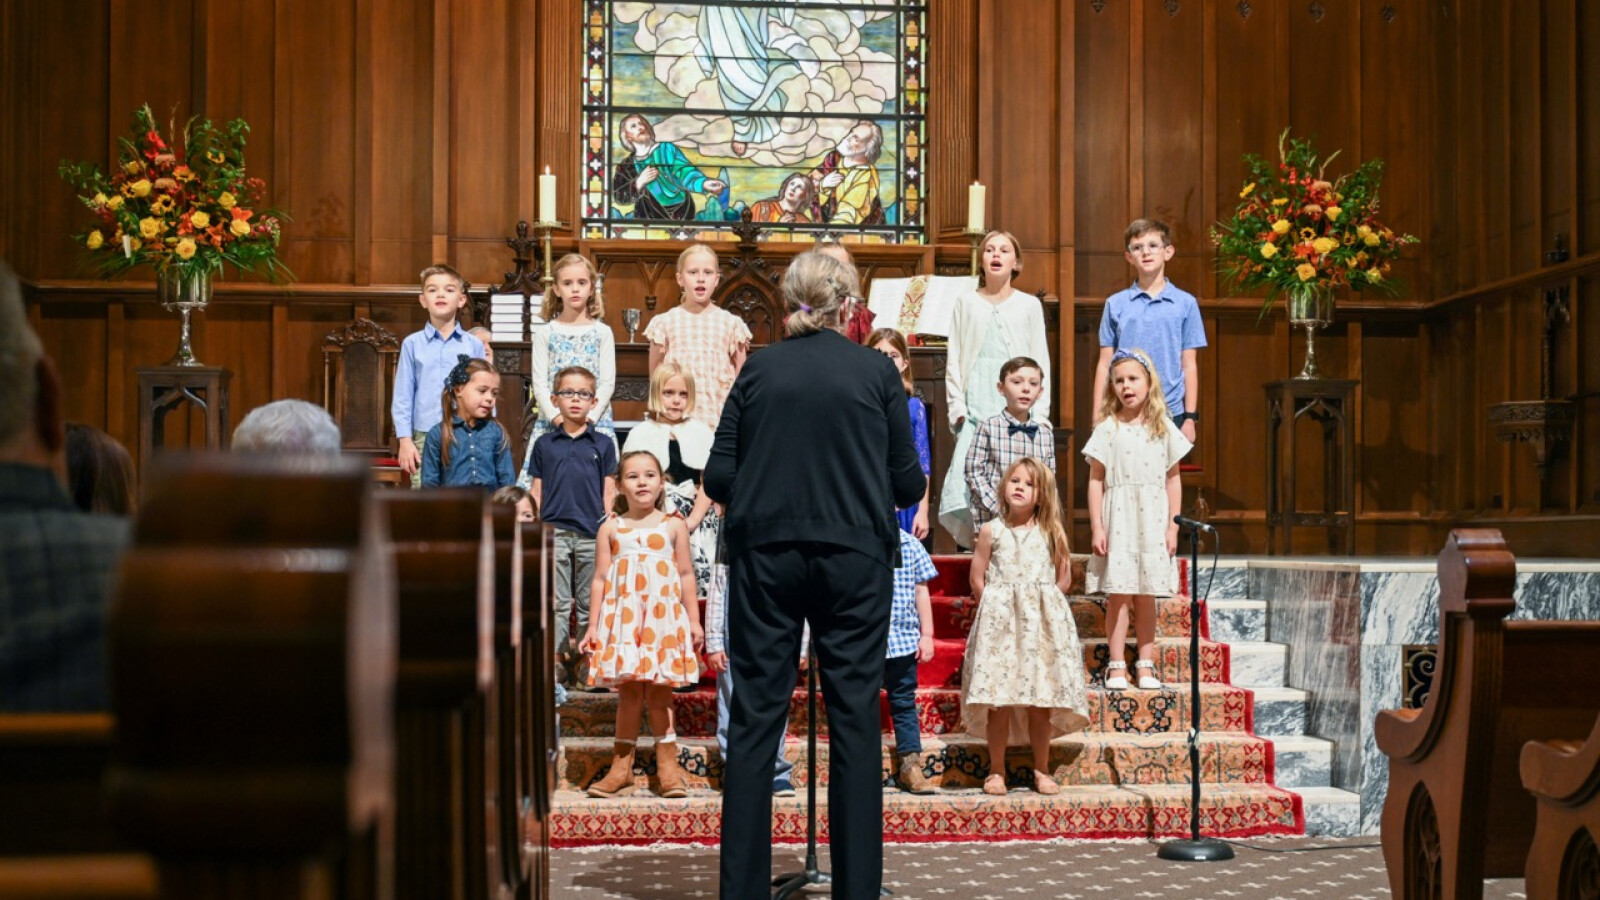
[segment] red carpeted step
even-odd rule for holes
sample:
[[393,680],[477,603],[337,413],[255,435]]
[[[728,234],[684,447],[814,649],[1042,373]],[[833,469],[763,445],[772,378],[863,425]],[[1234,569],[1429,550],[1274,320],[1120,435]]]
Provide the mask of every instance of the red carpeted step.
[[[990,797],[973,788],[922,797],[889,790],[884,797],[884,837],[887,842],[975,841],[1164,837],[1188,834],[1190,788],[1186,785],[1069,787],[1049,798],[1018,786],[1002,797]],[[571,791],[558,792],[548,827],[552,847],[671,843],[719,843],[721,796],[703,788],[684,799],[669,800],[641,794],[613,800],[593,800]],[[1202,789],[1201,826],[1204,835],[1237,838],[1271,834],[1300,834],[1305,828],[1300,796],[1269,785],[1214,785]],[[781,844],[804,843],[806,836],[805,794],[774,799],[773,842]],[[818,796],[819,838],[828,839],[827,799],[824,792]]]
[[[941,594],[932,596],[931,601],[935,638],[960,640],[967,637],[977,609],[970,596],[954,596]],[[1107,633],[1104,598],[1079,595],[1068,596],[1075,626],[1081,639],[1105,637]],[[1190,632],[1190,609],[1187,597],[1157,598],[1157,635],[1163,637],[1187,637]],[[1201,616],[1205,616],[1205,605],[1201,604]]]
[[[1064,737],[1052,743],[1050,772],[1061,784],[1070,786],[1188,784],[1190,776],[1187,734],[1118,735],[1090,732]],[[1268,741],[1238,732],[1204,733],[1201,738],[1201,779],[1206,784],[1268,784],[1273,774],[1273,748]],[[925,738],[922,771],[937,788],[948,790],[980,787],[990,768],[987,748],[982,740],[963,735]],[[613,758],[614,744],[609,738],[575,738],[564,741],[557,771],[557,790],[582,791],[606,774]],[[692,787],[721,790],[724,763],[714,738],[680,738],[679,759]],[[639,743],[635,761],[635,783],[640,790],[657,790],[654,742],[647,739]],[[793,783],[803,786],[807,780],[807,740],[798,737],[788,739],[785,756],[794,764]],[[882,747],[882,779],[886,787],[894,788],[899,765],[892,737],[886,735]],[[1008,769],[1024,775],[1032,763],[1025,748],[1014,748],[1008,755]],[[818,769],[821,784],[827,784],[831,746],[824,740],[818,744]]]
[[[933,562],[939,574],[929,585],[931,594],[936,595],[962,596],[970,594],[970,554],[933,555]],[[1074,553],[1072,557],[1073,584],[1068,594],[1082,594],[1086,592],[1085,577],[1089,555]],[[1177,560],[1180,592],[1187,593],[1188,577],[1188,561],[1181,557]]]
[[[1108,692],[1093,686],[1087,696],[1090,730],[1136,734],[1185,730],[1189,724],[1189,693],[1180,686],[1165,690]],[[558,712],[563,737],[608,737],[615,734],[617,695],[574,692]],[[1203,684],[1201,695],[1201,725],[1207,731],[1250,731],[1253,727],[1253,700],[1250,691],[1223,685]],[[950,734],[962,731],[959,689],[949,688],[920,688],[917,695],[919,722],[924,735]],[[684,738],[714,736],[716,723],[716,693],[704,690],[673,695],[675,731]],[[797,735],[806,733],[805,693],[796,690],[791,699],[789,732]],[[891,730],[886,703],[880,699],[884,732]],[[826,708],[819,700],[820,733],[826,734]],[[649,734],[647,723],[642,725],[642,733]]]

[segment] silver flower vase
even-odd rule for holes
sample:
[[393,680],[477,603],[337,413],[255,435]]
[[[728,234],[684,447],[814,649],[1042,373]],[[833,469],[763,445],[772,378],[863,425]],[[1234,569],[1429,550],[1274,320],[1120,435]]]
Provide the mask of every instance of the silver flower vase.
[[1331,323],[1334,311],[1334,296],[1332,288],[1323,284],[1307,283],[1288,289],[1287,303],[1288,317],[1291,327],[1304,327],[1306,334],[1306,356],[1302,371],[1295,377],[1301,379],[1313,379],[1321,377],[1315,358],[1315,332]]
[[203,270],[166,269],[158,273],[157,284],[158,299],[164,308],[181,314],[181,329],[178,349],[167,365],[171,366],[194,367],[204,365],[195,358],[191,343],[191,314],[196,310],[204,309],[210,301],[212,292],[211,272]]

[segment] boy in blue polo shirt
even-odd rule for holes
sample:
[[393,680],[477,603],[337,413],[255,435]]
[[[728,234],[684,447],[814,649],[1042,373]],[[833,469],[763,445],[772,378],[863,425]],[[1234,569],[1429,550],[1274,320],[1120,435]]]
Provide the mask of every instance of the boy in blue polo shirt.
[[[530,494],[541,520],[554,528],[556,643],[557,655],[566,654],[572,610],[577,610],[576,634],[587,632],[590,609],[596,534],[616,496],[617,451],[613,440],[594,431],[587,418],[596,401],[596,375],[585,368],[574,366],[562,369],[554,379],[551,401],[560,412],[559,425],[538,438],[529,457]],[[566,674],[581,685],[575,665]]]
[[449,265],[437,264],[422,270],[419,301],[428,313],[428,324],[403,340],[398,360],[391,409],[391,415],[399,442],[398,459],[403,472],[411,476],[413,487],[420,487],[422,454],[428,432],[443,421],[441,398],[448,375],[457,364],[459,356],[487,358],[483,342],[457,326],[457,314],[467,301],[466,281]]
[[1165,276],[1165,266],[1175,253],[1169,226],[1159,220],[1137,219],[1125,230],[1126,258],[1137,274],[1134,285],[1107,298],[1098,335],[1101,351],[1095,373],[1091,405],[1093,421],[1097,426],[1101,417],[1101,403],[1113,355],[1118,349],[1142,349],[1154,363],[1167,399],[1169,413],[1188,441],[1195,441],[1199,389],[1197,351],[1208,344],[1195,297],[1171,284]]

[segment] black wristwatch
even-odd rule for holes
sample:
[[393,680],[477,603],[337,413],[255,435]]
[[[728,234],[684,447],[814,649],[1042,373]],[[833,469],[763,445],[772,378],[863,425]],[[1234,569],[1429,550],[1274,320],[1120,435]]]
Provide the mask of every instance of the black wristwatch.
[[1187,411],[1180,414],[1173,419],[1175,425],[1181,426],[1185,421],[1193,421],[1197,423],[1201,420],[1198,412],[1192,411]]

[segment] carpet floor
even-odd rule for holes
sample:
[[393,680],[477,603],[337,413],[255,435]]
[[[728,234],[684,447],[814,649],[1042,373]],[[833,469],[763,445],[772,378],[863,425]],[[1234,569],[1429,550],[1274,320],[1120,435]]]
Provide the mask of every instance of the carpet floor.
[[[1294,900],[1384,900],[1391,896],[1376,836],[1351,839],[1261,838],[1237,842],[1235,860],[1215,863],[1173,863],[1156,858],[1156,844],[1145,841],[1104,841],[889,845],[885,849],[885,885],[901,900],[924,898],[975,900],[1132,900],[1136,898],[1256,900],[1287,898]],[[567,900],[622,898],[629,900],[682,900],[717,897],[717,848],[660,845],[634,848],[560,849],[552,853],[552,895]],[[1520,878],[1486,881],[1485,900],[1525,897]],[[803,849],[774,847],[774,869],[781,873],[802,868]]]

